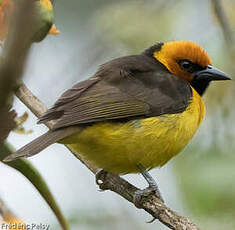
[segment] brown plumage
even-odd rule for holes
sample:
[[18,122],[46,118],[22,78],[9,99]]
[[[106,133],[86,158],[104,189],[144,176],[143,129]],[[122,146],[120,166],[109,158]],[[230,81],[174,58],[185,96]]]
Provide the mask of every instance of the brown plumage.
[[188,104],[192,93],[189,85],[183,80],[169,73],[167,69],[153,58],[148,56],[144,54],[119,58],[111,61],[101,66],[97,73],[91,78],[85,81],[79,83],[63,94],[51,109],[50,109],[39,119],[39,123],[44,123],[54,119],[55,123],[51,129],[56,129],[73,125],[84,124],[108,120],[134,119],[138,118],[158,116],[164,114],[173,114],[183,112]]

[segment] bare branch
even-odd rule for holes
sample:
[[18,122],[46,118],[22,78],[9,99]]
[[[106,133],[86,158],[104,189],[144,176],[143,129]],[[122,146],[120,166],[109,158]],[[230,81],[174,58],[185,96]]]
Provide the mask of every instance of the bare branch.
[[216,15],[223,31],[224,36],[229,45],[234,45],[232,44],[233,40],[233,34],[231,29],[227,18],[223,8],[220,0],[212,0],[212,2],[214,9]]
[[[181,216],[167,207],[155,194],[150,194],[150,195],[141,200],[140,208],[143,209],[171,229],[178,230],[198,230],[200,229],[187,218],[182,216]],[[99,185],[102,190],[109,190],[114,192],[118,194],[133,204],[133,199],[135,192],[138,188],[132,185],[128,182],[117,175],[110,173],[102,174],[102,181]],[[23,84],[22,84],[16,93],[17,97],[38,117],[43,114],[46,110],[46,108],[38,98],[34,96],[30,90]],[[69,146],[66,147],[87,167],[94,173],[98,172],[98,168],[94,166],[87,161],[81,156],[76,154]],[[47,126],[50,127],[50,125]]]

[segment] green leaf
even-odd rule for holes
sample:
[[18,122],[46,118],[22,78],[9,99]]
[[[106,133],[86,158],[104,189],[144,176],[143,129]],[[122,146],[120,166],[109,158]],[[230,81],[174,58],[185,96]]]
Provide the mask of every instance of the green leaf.
[[[20,172],[22,174],[31,182],[41,195],[50,207],[56,216],[63,230],[69,230],[69,227],[67,223],[65,218],[60,210],[60,209],[55,200],[46,183],[36,168],[26,159],[17,159],[17,160],[10,162],[4,163]],[[13,147],[6,143],[0,145],[0,161],[6,157],[14,152],[14,151]]]

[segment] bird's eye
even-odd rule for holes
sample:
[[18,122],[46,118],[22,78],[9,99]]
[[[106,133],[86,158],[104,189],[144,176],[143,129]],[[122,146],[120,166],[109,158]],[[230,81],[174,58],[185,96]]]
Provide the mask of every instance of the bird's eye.
[[180,59],[179,64],[182,70],[186,71],[187,72],[191,72],[189,73],[193,72],[193,66],[194,66],[192,62],[188,60],[181,60]]

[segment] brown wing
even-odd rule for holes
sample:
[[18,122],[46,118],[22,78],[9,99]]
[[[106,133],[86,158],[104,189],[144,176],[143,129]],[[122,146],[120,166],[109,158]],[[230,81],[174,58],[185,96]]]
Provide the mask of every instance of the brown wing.
[[189,84],[177,77],[169,73],[161,64],[150,58],[143,55],[137,55],[116,59],[103,65],[93,77],[87,80],[77,84],[71,89],[64,93],[56,103],[45,115],[40,118],[39,122],[42,123],[52,120],[56,121],[53,127],[55,129],[73,125],[90,123],[108,120],[119,120],[124,118],[133,119],[144,117],[158,116],[164,114],[170,114],[179,113],[185,110],[190,100],[192,93]]

